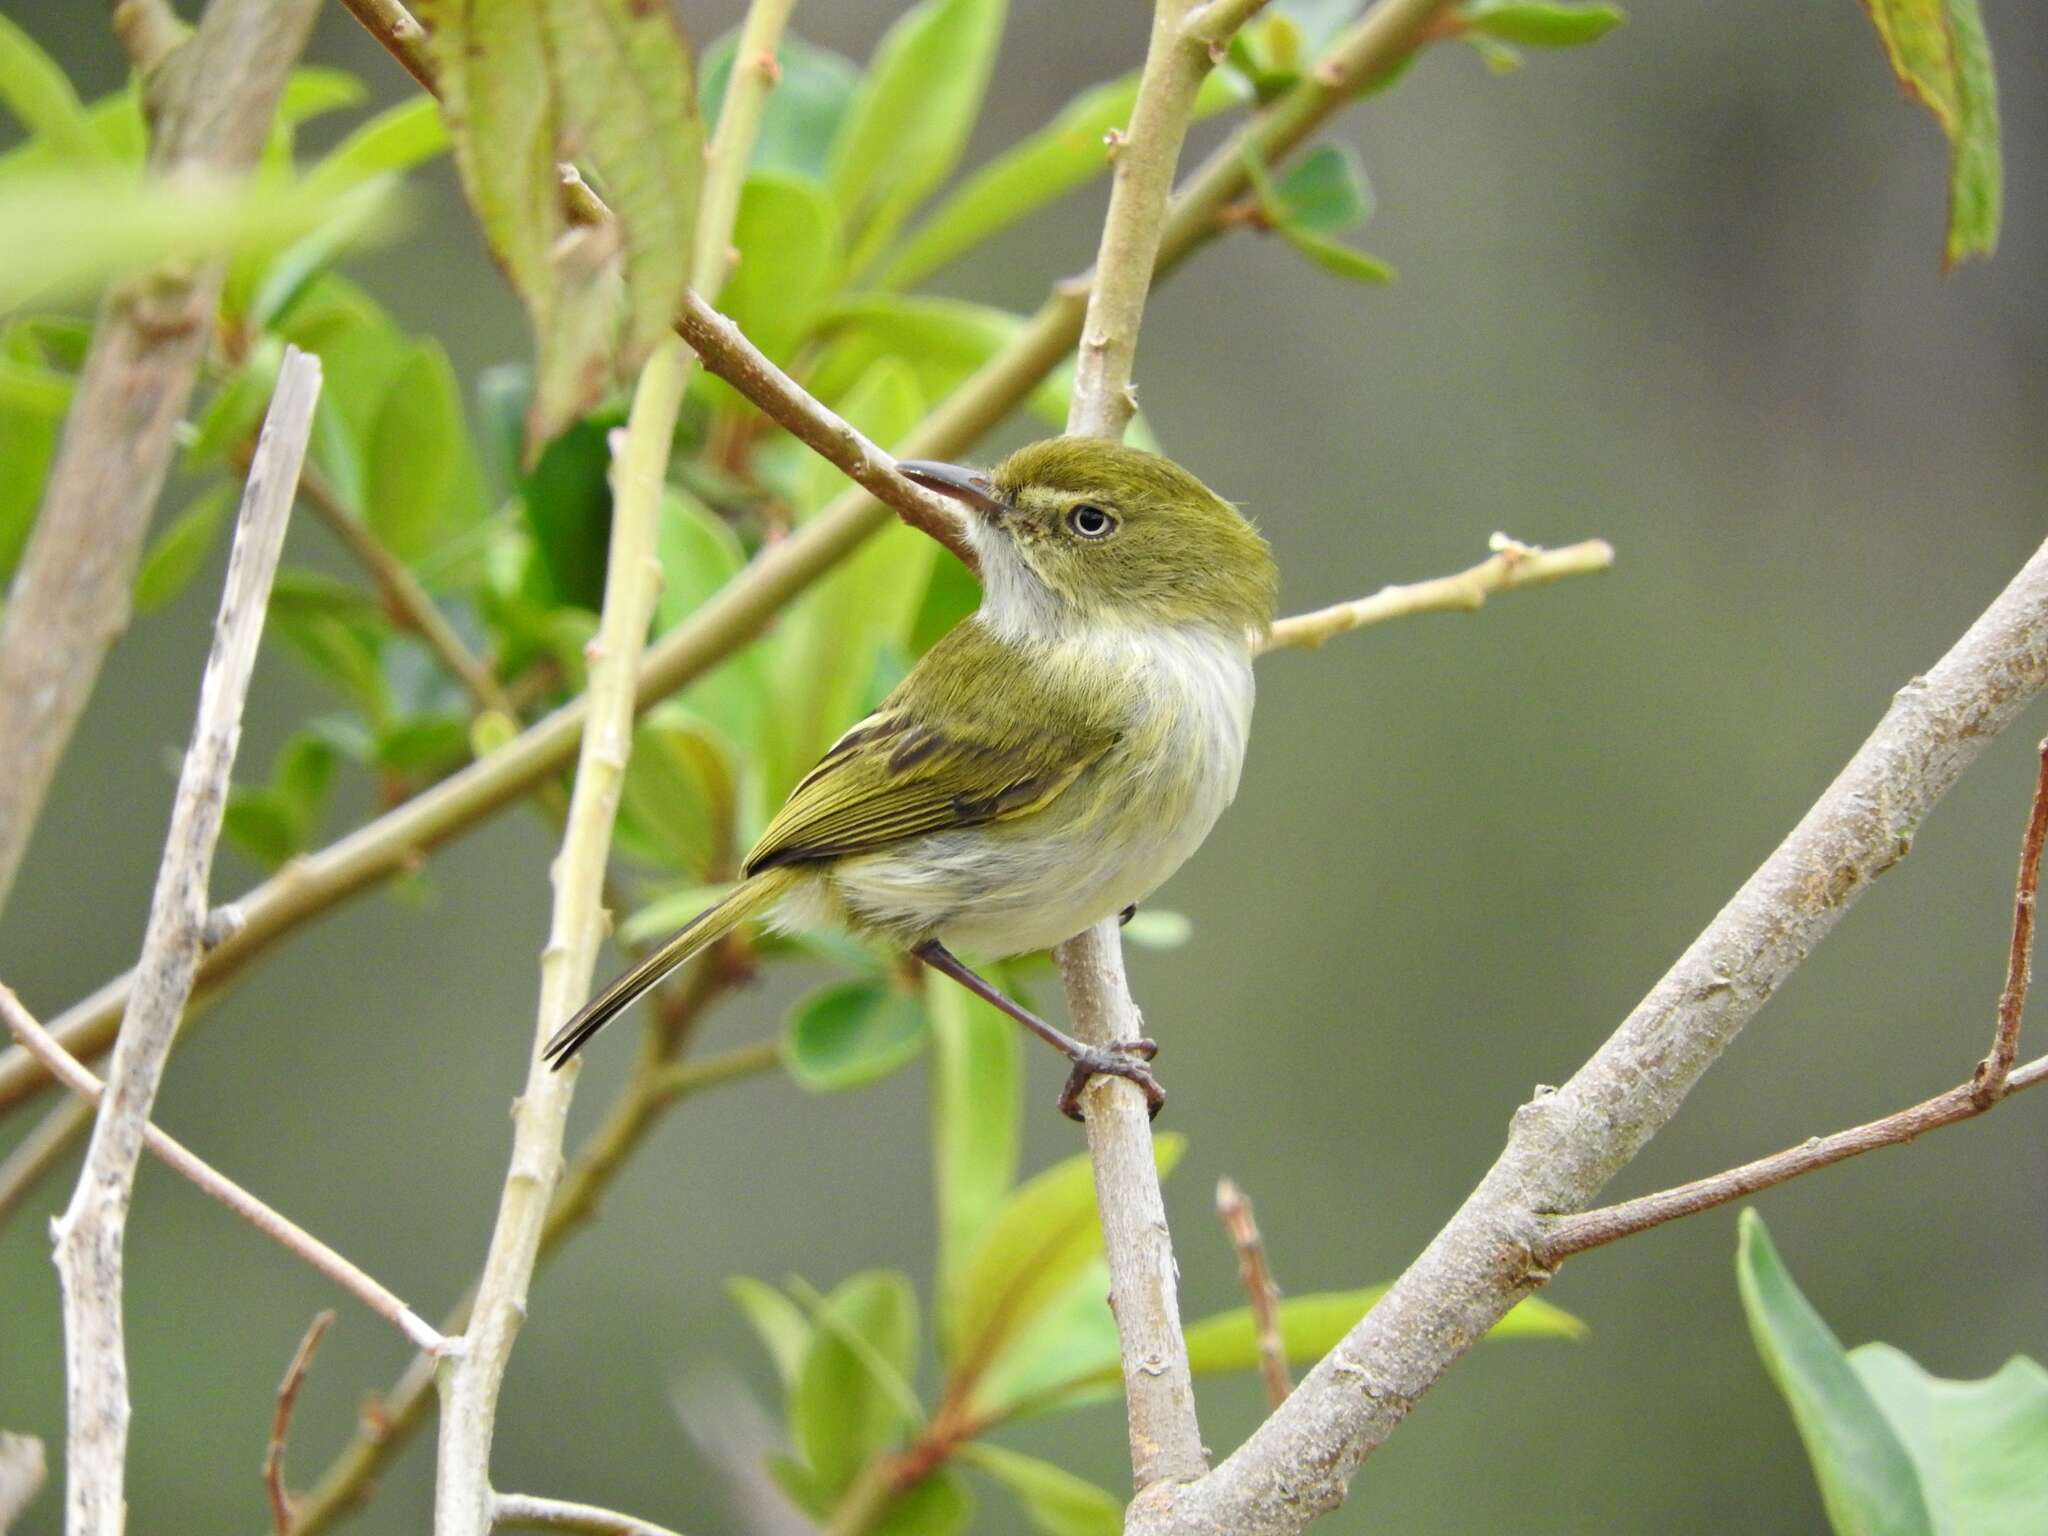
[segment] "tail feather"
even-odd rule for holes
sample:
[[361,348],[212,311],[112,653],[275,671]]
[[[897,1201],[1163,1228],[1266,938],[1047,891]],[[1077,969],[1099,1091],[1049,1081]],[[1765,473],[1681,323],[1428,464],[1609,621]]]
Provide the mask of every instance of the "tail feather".
[[788,870],[777,870],[749,878],[719,902],[701,912],[637,964],[608,984],[548,1040],[542,1054],[556,1071],[566,1064],[596,1033],[679,966],[751,917],[757,916],[786,893],[792,882]]

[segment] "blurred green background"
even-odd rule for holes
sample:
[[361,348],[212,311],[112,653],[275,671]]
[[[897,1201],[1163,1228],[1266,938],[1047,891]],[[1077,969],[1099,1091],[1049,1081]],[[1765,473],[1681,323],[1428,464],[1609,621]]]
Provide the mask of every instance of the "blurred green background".
[[[1902,683],[1937,657],[2048,531],[2048,14],[2019,0],[1985,0],[2001,80],[2009,205],[1999,257],[1940,277],[1944,143],[1899,94],[1854,0],[1644,7],[1608,40],[1495,79],[1464,49],[1435,49],[1396,90],[1344,117],[1380,198],[1361,243],[1402,271],[1390,290],[1339,284],[1269,239],[1220,242],[1156,295],[1139,359],[1144,404],[1166,448],[1256,516],[1278,552],[1290,611],[1470,563],[1496,527],[1541,543],[1604,534],[1621,552],[1613,574],[1268,660],[1242,799],[1162,902],[1193,915],[1193,945],[1131,958],[1189,1152],[1167,1190],[1191,1315],[1235,1304],[1235,1265],[1210,1212],[1215,1177],[1229,1173],[1254,1197],[1282,1286],[1308,1292],[1391,1278],[1487,1167],[1516,1103],[1576,1067],[1830,780]],[[305,933],[248,978],[175,1058],[158,1116],[175,1133],[435,1314],[468,1280],[487,1240],[531,1018],[552,839],[520,811],[433,859],[425,906],[372,895]],[[766,1401],[770,1373],[719,1286],[734,1271],[828,1282],[872,1264],[928,1271],[932,1241],[924,1082],[917,1068],[866,1092],[812,1099],[777,1077],[707,1095],[667,1122],[573,1245],[537,1280],[493,1458],[502,1486],[600,1500],[699,1535],[736,1528],[671,1404],[680,1384],[733,1371]],[[1593,1325],[1585,1342],[1482,1347],[1430,1396],[1320,1530],[1806,1533],[1823,1520],[1790,1420],[1752,1353],[1732,1282],[1734,1213],[1724,1210],[1572,1262],[1547,1294]],[[1988,752],[1888,877],[1727,1056],[1615,1193],[1655,1188],[1899,1106],[1958,1081],[1987,1043],[2040,712]],[[266,1523],[258,1473],[277,1378],[313,1310],[341,1308],[294,1428],[292,1472],[308,1481],[405,1358],[394,1335],[154,1166],[130,1225],[134,1530],[254,1532]],[[1796,1183],[1760,1201],[1791,1269],[1845,1340],[1890,1339],[1944,1375],[1981,1376],[2016,1351],[2048,1356],[2048,1138],[2029,1099],[1981,1122]],[[0,929],[0,975],[46,1018],[134,957],[219,582],[215,569],[116,647]],[[467,379],[528,344],[442,162],[410,237],[350,267],[405,322],[440,335]],[[1015,6],[970,166],[1142,55],[1148,6]],[[44,1224],[69,1190],[69,1168],[0,1234],[0,1424],[62,1442],[61,1356]],[[1022,309],[1092,257],[1103,195],[1095,187],[943,275],[941,289]],[[91,98],[124,68],[97,6],[8,0]],[[1117,1488],[1128,1472],[1120,1418],[1106,1405],[1012,1432],[1008,1440]],[[243,761],[255,767],[320,696],[274,654],[259,671]],[[420,1439],[349,1530],[425,1530],[432,1457]],[[813,0],[796,30],[859,59],[899,5]],[[1049,1054],[1033,1053],[1026,1170],[1075,1150]],[[388,101],[413,87],[334,7],[310,56],[356,70]],[[804,976],[781,976],[718,1012],[709,1045],[763,1038]],[[1249,1377],[1204,1387],[1204,1430],[1221,1453],[1264,1412]],[[629,1053],[594,1052],[576,1122],[585,1127]],[[700,46],[735,22],[737,2],[680,7]],[[301,518],[289,559],[331,564],[326,536]],[[990,1492],[974,1529],[1021,1531],[1013,1506]],[[257,875],[230,852],[215,883],[224,898]],[[59,1529],[54,1487],[24,1529]]]

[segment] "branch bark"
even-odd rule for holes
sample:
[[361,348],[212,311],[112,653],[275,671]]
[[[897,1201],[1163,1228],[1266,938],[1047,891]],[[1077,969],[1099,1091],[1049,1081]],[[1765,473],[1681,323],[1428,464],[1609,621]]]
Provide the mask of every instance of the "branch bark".
[[296,1404],[319,1345],[337,1316],[332,1310],[324,1310],[316,1315],[297,1347],[279,1387],[263,1464],[263,1480],[276,1536],[291,1536],[293,1502],[285,1480],[284,1457]]
[[1341,1501],[1356,1466],[1396,1428],[1424,1392],[1514,1304],[1549,1277],[1539,1258],[1554,1216],[1582,1209],[1678,1109],[1689,1089],[1870,884],[1904,855],[1921,820],[1975,757],[2048,683],[2048,545],[2044,545],[1954,647],[1925,675],[1902,688],[1884,719],[1821,798],[1652,991],[1570,1082],[1518,1109],[1504,1153],[1473,1193],[1384,1297],[1239,1450],[1198,1483],[1153,1489],[1132,1505],[1126,1531],[1142,1536],[1289,1536]]
[[1278,1310],[1280,1292],[1273,1279],[1265,1247],[1250,1201],[1230,1178],[1220,1179],[1216,1193],[1217,1212],[1238,1258],[1240,1284],[1246,1295],[1253,1322],[1261,1376],[1267,1392],[1269,1408],[1277,1408],[1293,1390]]
[[529,1495],[500,1495],[497,1502],[496,1523],[499,1528],[534,1529],[585,1533],[585,1536],[676,1536],[675,1532],[640,1519],[597,1506]]
[[[0,623],[0,908],[4,908],[56,770],[110,647],[126,627],[140,550],[175,447],[175,435],[209,340],[224,269],[212,262],[194,269],[168,270],[113,288],[102,305],[44,494]],[[152,102],[163,88],[149,167],[150,176],[167,179],[190,173],[238,174],[255,164],[287,75],[309,29],[318,0],[212,0],[191,39],[178,45],[149,9],[134,13],[130,46],[164,54],[151,74]]]
[[67,1527],[72,1536],[112,1536],[125,1526],[124,1467],[129,1412],[122,1319],[123,1236],[148,1119],[178,1021],[193,986],[207,918],[209,877],[269,595],[322,378],[318,359],[288,347],[245,491],[192,740],[185,760],[138,968],[139,981],[121,1030],[87,1156],[70,1204],[53,1226],[53,1247],[62,1285],[68,1386]]
[[[361,891],[413,867],[421,856],[519,799],[574,757],[588,702],[579,698],[532,726],[505,747],[253,889],[240,901],[249,921],[239,936],[208,954],[200,981],[216,988],[286,935]],[[1278,162],[1363,88],[1405,59],[1422,40],[1425,24],[1448,0],[1384,0],[1331,46],[1309,77],[1265,107],[1210,157],[1175,200],[1165,226],[1154,278],[1165,275],[1211,237],[1229,227],[1218,215],[1247,185],[1244,149],[1252,146],[1269,165]],[[642,669],[638,705],[643,709],[694,680],[761,632],[773,615],[889,521],[889,513],[863,491],[850,491],[789,538],[767,549],[719,595],[653,646]],[[908,457],[950,457],[963,452],[1000,422],[1067,357],[1079,339],[1091,278],[1058,286],[1015,340],[926,418],[901,450]],[[104,1049],[121,1014],[131,977],[111,979],[52,1023],[53,1031],[74,1054],[87,1056]],[[11,1050],[0,1055],[0,1110],[48,1082],[31,1057]],[[365,0],[356,10],[390,10],[389,4]]]

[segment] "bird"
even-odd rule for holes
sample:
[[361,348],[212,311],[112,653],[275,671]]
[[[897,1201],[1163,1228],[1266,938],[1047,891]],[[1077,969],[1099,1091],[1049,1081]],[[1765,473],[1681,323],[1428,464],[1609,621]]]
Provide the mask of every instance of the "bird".
[[983,585],[981,605],[941,638],[873,712],[843,733],[794,789],[744,861],[738,885],[601,990],[547,1041],[542,1054],[558,1070],[610,1021],[680,964],[750,919],[796,929],[837,926],[893,945],[969,989],[1059,1050],[1072,1065],[1057,1104],[1080,1121],[1082,1089],[1099,1073],[1132,1080],[1156,1114],[1166,1095],[1148,1066],[1157,1048],[1149,1039],[1085,1045],[1018,1004],[957,956],[959,950],[990,961],[1049,948],[1144,901],[1196,851],[1238,790],[1254,701],[1253,658],[1273,619],[1278,575],[1266,541],[1238,509],[1168,457],[1101,440],[1061,436],[1018,448],[990,472],[923,459],[899,462],[902,475],[957,504]]

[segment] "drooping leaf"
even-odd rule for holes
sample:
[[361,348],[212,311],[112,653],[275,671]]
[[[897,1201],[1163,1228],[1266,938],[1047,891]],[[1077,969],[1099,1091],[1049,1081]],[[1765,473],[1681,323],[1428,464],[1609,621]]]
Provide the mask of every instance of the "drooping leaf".
[[1626,13],[1617,5],[1594,3],[1557,3],[1553,0],[1469,0],[1462,12],[1467,28],[1505,42],[1535,47],[1567,47],[1583,45],[1597,40],[1626,21]]
[[[543,442],[593,403],[614,370],[631,371],[666,332],[686,285],[701,161],[693,70],[668,6],[615,0],[429,0],[423,6],[457,165],[488,242],[532,316],[539,354],[530,441]],[[566,157],[591,167],[616,221],[617,265],[624,287],[622,322],[608,312],[613,253],[594,236],[565,242],[566,219],[554,166]],[[604,334],[612,341],[608,358],[593,359],[592,336]]]
[[39,139],[64,161],[88,165],[108,159],[106,150],[92,128],[84,108],[64,71],[17,23],[0,14],[0,102],[33,138]]
[[1741,1217],[1737,1264],[1738,1287],[1758,1353],[1789,1406],[1813,1465],[1827,1514],[1838,1536],[1933,1536],[1935,1527],[1911,1460],[1900,1438],[1821,1317],[1791,1280],[1755,1210],[1746,1208]]
[[[941,1296],[940,1334],[950,1377],[974,1378],[996,1361],[1034,1318],[1064,1296],[1071,1284],[1103,1250],[1091,1165],[1083,1153],[1053,1165],[1014,1190],[984,1226],[981,1236],[957,1271],[957,1282]],[[1155,1156],[1162,1173],[1170,1172],[1184,1148],[1184,1138],[1169,1133],[1155,1139]]]
[[1049,1462],[1004,1448],[979,1439],[962,1448],[963,1459],[999,1480],[1016,1496],[1035,1529],[1049,1536],[1120,1536],[1124,1523],[1124,1503],[1107,1491]]
[[187,509],[170,522],[145,551],[136,574],[133,599],[136,612],[145,615],[158,610],[179,593],[200,570],[215,539],[235,502],[235,487],[221,484],[202,494]]
[[1283,237],[1298,251],[1317,265],[1336,276],[1368,285],[1383,285],[1396,281],[1398,274],[1389,264],[1380,259],[1296,226],[1287,226],[1282,231]]
[[1947,268],[1972,255],[1989,256],[1995,249],[2001,217],[2002,165],[1995,76],[1978,0],[1864,0],[1894,73],[1908,95],[1928,109],[1951,144],[1949,215],[1943,267]]
[[881,39],[834,143],[829,188],[840,210],[851,248],[849,271],[861,273],[919,202],[955,167],[980,109],[1006,13],[1005,0],[924,0],[901,17]]
[[901,1384],[913,1372],[916,1341],[916,1302],[908,1279],[899,1272],[878,1270],[857,1274],[842,1282],[818,1307],[811,1336],[789,1402],[791,1439],[819,1485],[830,1497],[841,1494],[872,1453],[889,1445],[910,1417],[899,1395]]
[[[1106,134],[1127,126],[1138,83],[1136,72],[1089,89],[1063,107],[1051,122],[970,176],[911,232],[880,273],[876,286],[886,289],[907,288],[964,252],[1107,170],[1111,162]],[[1204,119],[1241,103],[1248,94],[1238,76],[1215,70],[1206,77],[1193,104],[1193,120]]]
[[932,1037],[931,1080],[934,1147],[934,1183],[938,1214],[938,1294],[954,1295],[961,1268],[1015,1180],[1020,1142],[1021,1032],[1012,1019],[935,971],[926,979],[926,1009]]
[[725,1282],[726,1293],[741,1310],[766,1349],[786,1391],[794,1386],[812,1339],[813,1327],[800,1308],[778,1289],[751,1277],[734,1275]]
[[833,1092],[863,1085],[897,1070],[922,1051],[928,1033],[922,996],[882,981],[858,980],[830,985],[808,995],[793,1007],[786,1022],[784,1057],[793,1078],[811,1092]]

